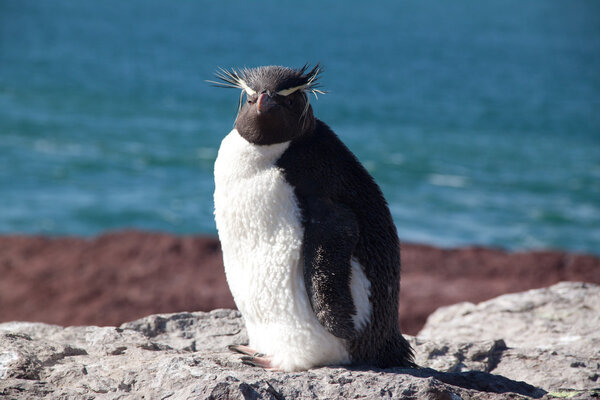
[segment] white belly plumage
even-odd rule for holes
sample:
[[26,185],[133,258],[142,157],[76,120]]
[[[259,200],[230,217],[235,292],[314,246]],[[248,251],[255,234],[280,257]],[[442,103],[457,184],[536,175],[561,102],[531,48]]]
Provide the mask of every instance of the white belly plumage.
[[281,170],[273,165],[289,146],[289,142],[267,146],[257,146],[246,141],[234,130],[222,142],[215,165],[215,218],[222,247],[227,280],[235,301],[245,320],[251,347],[273,357],[273,363],[281,369],[288,371],[301,370],[320,365],[350,362],[350,357],[342,340],[329,333],[318,321],[310,305],[304,283],[302,267],[302,247],[303,231],[300,212],[293,189],[286,181]]

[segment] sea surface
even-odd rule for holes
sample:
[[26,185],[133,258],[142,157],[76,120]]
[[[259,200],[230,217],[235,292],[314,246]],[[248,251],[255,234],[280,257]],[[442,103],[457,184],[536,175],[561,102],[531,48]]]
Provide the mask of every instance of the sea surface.
[[329,124],[369,170],[383,189],[402,240],[443,246],[488,245],[515,250],[554,248],[600,254],[600,2],[591,0],[415,1],[174,1],[160,0],[54,1],[2,0],[0,4],[0,234],[95,235],[108,230],[131,228],[166,231],[179,234],[216,233],[213,215],[213,165],[221,139],[233,128],[239,91],[216,88],[207,83],[219,65],[225,68],[274,64],[299,67],[306,63],[323,63],[322,87],[329,92],[312,101],[316,116]]

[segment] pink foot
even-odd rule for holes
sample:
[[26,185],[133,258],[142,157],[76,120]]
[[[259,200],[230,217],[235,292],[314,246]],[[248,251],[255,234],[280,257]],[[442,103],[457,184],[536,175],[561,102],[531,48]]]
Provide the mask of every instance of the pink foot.
[[281,370],[272,364],[272,357],[268,356],[263,356],[256,355],[252,356],[245,356],[241,358],[243,364],[250,365],[250,366],[259,367],[269,371],[279,371]]
[[247,346],[243,345],[229,345],[228,348],[230,351],[242,354],[249,356],[262,356],[262,354],[257,352],[257,351]]

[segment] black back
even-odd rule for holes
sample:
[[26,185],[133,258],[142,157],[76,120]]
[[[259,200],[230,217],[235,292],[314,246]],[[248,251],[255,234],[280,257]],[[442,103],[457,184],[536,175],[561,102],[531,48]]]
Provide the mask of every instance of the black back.
[[[354,363],[364,363],[381,367],[402,366],[414,366],[411,348],[399,331],[398,306],[400,271],[400,248],[396,229],[386,202],[380,189],[366,170],[329,127],[320,120],[316,120],[315,128],[312,132],[292,141],[289,147],[276,164],[282,169],[288,182],[294,187],[305,225],[311,224],[310,234],[305,231],[304,249],[305,259],[305,271],[311,269],[312,260],[306,255],[322,253],[323,249],[316,248],[322,238],[327,238],[331,248],[342,252],[351,245],[350,254],[342,254],[342,262],[331,263],[327,268],[334,268],[345,285],[349,287],[350,256],[357,258],[371,284],[370,300],[372,305],[370,323],[360,332],[353,334],[351,328],[326,326],[331,332],[348,340],[348,346]],[[309,281],[307,285],[313,309],[317,303],[329,304],[341,299],[325,298],[332,294],[326,291],[311,293]],[[320,218],[318,208],[314,204],[324,204],[338,216],[328,224],[314,224]],[[351,297],[341,301],[350,304],[350,312],[355,311]],[[350,296],[350,291],[345,290],[344,297]],[[340,311],[348,312],[342,304]],[[321,239],[314,240],[315,235]]]

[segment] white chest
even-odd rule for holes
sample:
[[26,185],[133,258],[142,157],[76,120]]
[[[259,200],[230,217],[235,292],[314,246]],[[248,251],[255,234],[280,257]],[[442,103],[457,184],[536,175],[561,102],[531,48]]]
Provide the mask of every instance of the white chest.
[[247,322],[272,320],[278,318],[280,313],[288,314],[293,311],[296,287],[300,282],[295,282],[296,275],[300,276],[301,247],[303,230],[300,221],[300,213],[292,187],[285,180],[281,171],[273,164],[288,147],[288,143],[266,146],[258,146],[248,143],[234,130],[223,140],[215,166],[215,216],[223,251],[225,268],[229,285],[236,302]]
[[222,142],[215,165],[215,217],[222,248],[227,280],[235,301],[245,320],[251,347],[260,352],[272,355],[276,366],[284,370],[293,371],[331,363],[345,363],[349,361],[349,356],[342,341],[326,331],[316,318],[308,300],[302,270],[302,252],[303,228],[301,222],[301,214],[293,189],[287,182],[282,171],[274,164],[288,147],[289,143],[266,146],[257,146],[249,143],[234,129]]

